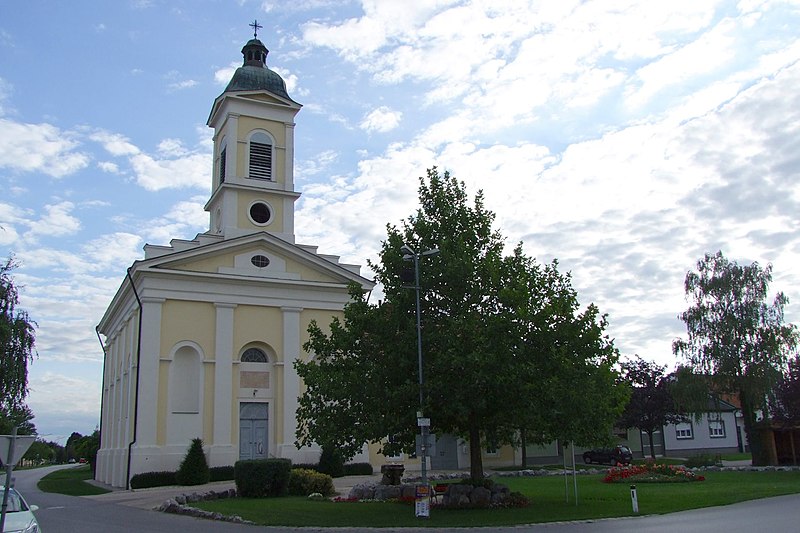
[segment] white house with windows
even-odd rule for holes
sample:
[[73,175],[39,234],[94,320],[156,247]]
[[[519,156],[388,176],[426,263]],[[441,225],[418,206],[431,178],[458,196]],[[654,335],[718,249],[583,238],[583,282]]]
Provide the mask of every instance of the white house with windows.
[[194,437],[202,437],[211,466],[233,465],[237,459],[284,457],[300,462],[316,462],[320,450],[295,448],[296,408],[302,385],[292,363],[310,356],[302,349],[312,320],[326,328],[349,300],[348,285],[355,282],[368,291],[374,284],[360,275],[360,266],[341,263],[338,256],[319,254],[316,247],[294,243],[294,203],[300,195],[294,188],[294,118],[302,106],[289,97],[283,79],[266,65],[267,48],[255,37],[242,48],[244,62],[221,95],[215,99],[207,124],[214,130],[213,190],[205,207],[210,215],[209,230],[190,240],[173,240],[167,246],[145,245],[144,258],[132,264],[96,329],[105,338],[100,447],[95,478],[116,487],[126,487],[135,473],[176,470]]
[[684,422],[664,426],[664,446],[666,454],[672,456],[689,456],[704,453],[735,453],[740,450],[742,435],[736,420],[736,407],[722,400],[710,400],[708,411],[700,415],[697,419],[690,417]]
[[[688,416],[685,421],[675,424],[669,424],[654,433],[652,445],[656,456],[687,457],[700,454],[715,454],[734,453],[745,450],[745,439],[741,425],[737,423],[738,408],[724,400],[709,398],[707,410],[697,416]],[[637,430],[630,430],[625,440],[637,456],[649,457],[651,453],[649,440],[646,434]]]

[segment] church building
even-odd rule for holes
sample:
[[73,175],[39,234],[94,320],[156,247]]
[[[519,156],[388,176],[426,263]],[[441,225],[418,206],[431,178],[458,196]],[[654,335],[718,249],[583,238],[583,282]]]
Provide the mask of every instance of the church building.
[[255,34],[242,49],[244,61],[213,105],[206,125],[214,129],[213,183],[205,209],[210,215],[209,229],[192,240],[173,239],[168,246],[146,244],[143,259],[133,262],[98,326],[96,331],[105,338],[101,417],[101,442],[95,479],[116,487],[128,487],[131,477],[141,472],[176,471],[193,438],[202,438],[210,466],[230,466],[240,459],[280,457],[311,464],[318,459],[319,450],[295,448],[297,402],[303,388],[292,363],[309,357],[302,347],[308,338],[307,328],[313,319],[325,328],[349,300],[348,285],[355,282],[367,291],[374,283],[360,275],[360,266],[341,263],[338,257],[319,253],[316,247],[294,243],[294,204],[301,194],[295,191],[293,173],[295,117],[302,107],[289,96],[283,79],[265,65],[268,51]]

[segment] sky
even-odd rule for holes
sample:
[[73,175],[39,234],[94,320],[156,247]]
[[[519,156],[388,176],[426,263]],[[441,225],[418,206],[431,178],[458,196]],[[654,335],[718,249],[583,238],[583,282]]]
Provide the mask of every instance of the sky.
[[561,271],[570,272],[582,306],[594,302],[609,319],[608,333],[624,358],[636,354],[672,368],[679,362],[671,352],[671,341],[686,334],[678,315],[688,307],[682,281],[703,255],[721,250],[732,261],[774,266],[771,291],[787,294],[786,321],[800,321],[800,90],[800,1],[638,1],[408,0],[300,0],[291,2],[235,0],[78,0],[0,1],[0,257],[16,256],[21,305],[38,324],[37,358],[29,368],[30,405],[41,437],[62,442],[74,431],[88,435],[99,423],[103,350],[94,329],[132,262],[143,257],[143,244],[167,244],[172,238],[189,239],[209,228],[203,206],[211,191],[212,131],[205,124],[212,104],[242,61],[240,49],[251,36],[253,19],[263,26],[258,35],[270,51],[267,64],[285,79],[290,97],[304,105],[296,120],[295,187],[303,193],[296,205],[296,240],[359,265],[376,258],[387,223],[397,224],[416,209],[418,178],[434,165],[463,181],[472,196],[481,189],[510,250],[519,241],[540,262],[559,261]]

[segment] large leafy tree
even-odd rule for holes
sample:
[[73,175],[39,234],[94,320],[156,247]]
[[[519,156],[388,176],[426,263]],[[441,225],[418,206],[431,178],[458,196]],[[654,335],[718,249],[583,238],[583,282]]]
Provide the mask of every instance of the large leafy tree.
[[[402,274],[408,265],[401,248],[407,243],[418,252],[438,248],[439,254],[420,258],[424,363],[423,410],[437,432],[455,434],[469,439],[472,477],[482,477],[481,452],[483,445],[509,443],[520,428],[530,429],[540,439],[559,438],[567,426],[574,440],[597,438],[596,428],[610,426],[621,408],[611,367],[617,355],[610,340],[603,336],[605,321],[592,306],[581,314],[568,277],[559,274],[555,263],[543,267],[525,256],[519,245],[511,256],[503,257],[503,239],[492,227],[494,215],[485,209],[480,192],[470,203],[464,186],[447,173],[440,175],[434,167],[420,183],[420,208],[399,227],[389,226],[376,263],[371,265],[384,289],[386,302],[371,306],[356,286],[351,292],[352,302],[346,306],[343,320],[334,319],[327,333],[314,323],[306,349],[316,355],[313,361],[296,365],[307,387],[298,405],[298,443],[335,446],[351,457],[365,441],[382,442],[384,454],[413,449],[419,398],[414,292]],[[571,424],[572,418],[588,422]]]
[[713,389],[719,393],[730,393],[738,396],[742,410],[745,430],[756,465],[764,462],[760,440],[755,433],[757,411],[767,414],[766,403],[767,395],[780,377],[789,355],[797,345],[797,331],[794,325],[784,323],[784,307],[789,301],[783,293],[778,292],[771,303],[767,301],[773,266],[762,267],[757,263],[741,265],[724,257],[721,251],[715,254],[707,254],[698,262],[696,271],[688,271],[685,280],[685,291],[691,306],[678,316],[687,326],[687,338],[674,340],[673,349],[676,355],[682,355],[695,370],[711,376]]
[[12,423],[25,412],[24,400],[28,392],[28,365],[35,355],[35,324],[25,311],[17,308],[19,301],[18,292],[12,274],[17,265],[10,257],[5,263],[0,264],[0,416],[4,419],[6,424]]
[[511,342],[508,348],[523,379],[517,383],[523,390],[514,392],[514,406],[504,412],[509,415],[508,428],[515,428],[522,448],[523,467],[527,465],[526,443],[543,444],[556,440],[566,444],[572,442],[585,446],[605,442],[610,438],[613,424],[627,397],[627,389],[620,382],[618,373],[612,368],[619,357],[612,342],[604,333],[607,323],[595,305],[590,305],[581,312],[576,292],[572,286],[570,275],[559,272],[557,261],[542,265],[524,255],[519,245],[512,255],[505,259],[500,302],[505,319],[511,326],[505,338]]
[[620,426],[628,428],[636,428],[646,433],[650,443],[651,457],[655,460],[655,451],[653,445],[654,432],[661,430],[667,424],[680,422],[685,418],[680,414],[678,405],[673,398],[671,390],[673,376],[666,374],[666,366],[662,366],[652,361],[647,361],[637,355],[632,359],[621,363],[622,370],[625,380],[631,387],[631,396],[620,419]]

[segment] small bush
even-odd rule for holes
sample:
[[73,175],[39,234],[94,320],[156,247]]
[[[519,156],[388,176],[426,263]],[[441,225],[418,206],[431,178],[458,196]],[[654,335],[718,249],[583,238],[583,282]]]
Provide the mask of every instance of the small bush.
[[317,470],[322,473],[327,474],[334,478],[345,476],[344,459],[336,448],[332,446],[323,446]]
[[210,477],[210,482],[223,481],[227,481],[234,480],[234,466],[221,466],[219,467],[212,467],[209,469]]
[[371,475],[374,473],[372,465],[369,463],[353,463],[349,464],[344,464],[344,475],[348,476],[363,475]]
[[325,496],[330,496],[334,494],[334,488],[331,476],[308,469],[292,469],[290,474],[289,483],[289,494],[297,496],[306,496],[313,493],[319,493]]
[[238,494],[242,497],[248,497],[255,498],[283,496],[287,494],[291,469],[291,462],[287,459],[264,459],[260,460],[247,460],[237,461],[234,466],[234,477]]
[[130,485],[131,489],[135,489],[155,487],[177,485],[176,476],[176,472],[160,471],[158,472],[147,472],[134,475],[130,480]]
[[194,438],[176,474],[176,481],[181,485],[201,485],[209,482],[210,478],[210,474],[209,469],[203,449],[203,444],[201,438]]

